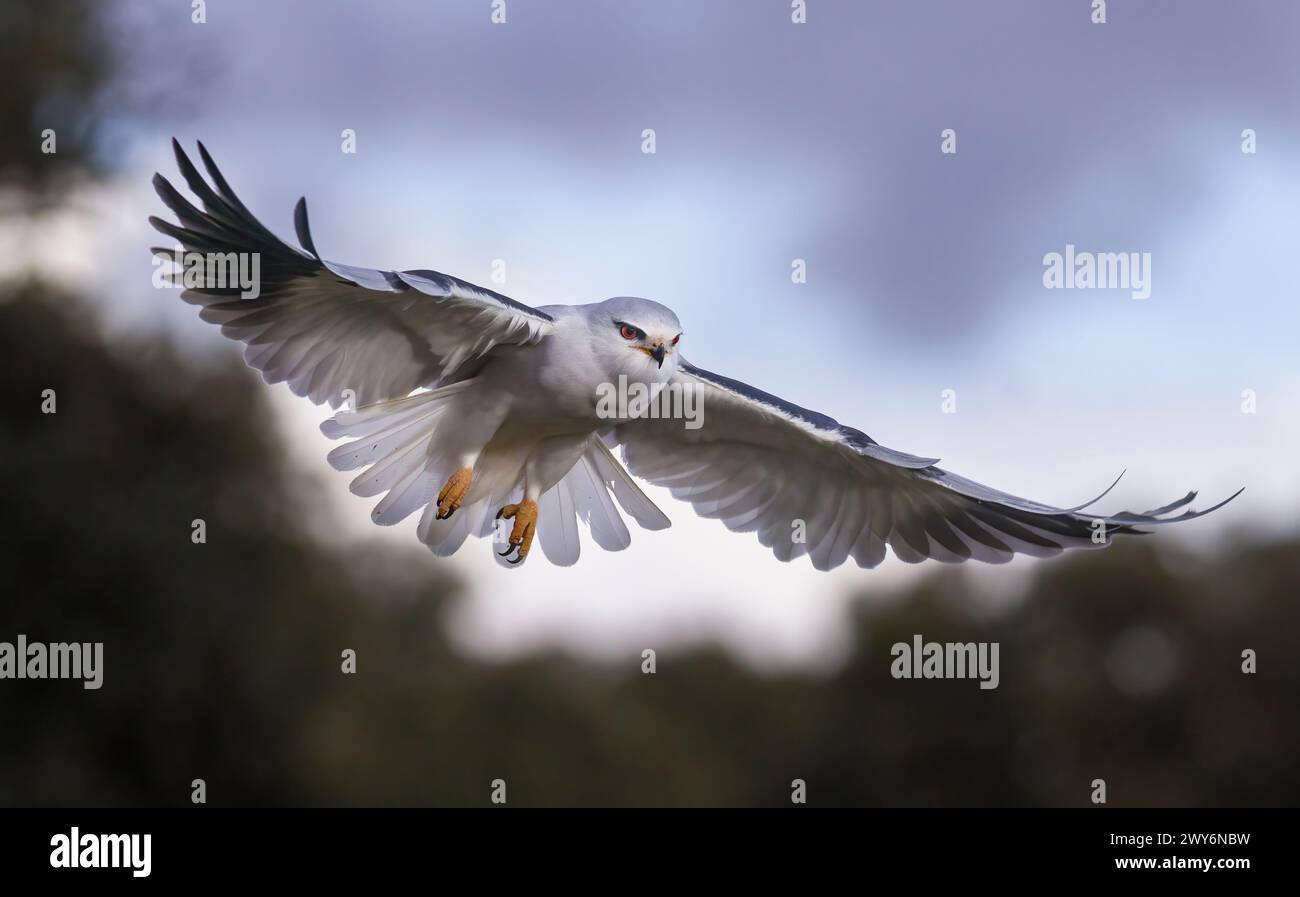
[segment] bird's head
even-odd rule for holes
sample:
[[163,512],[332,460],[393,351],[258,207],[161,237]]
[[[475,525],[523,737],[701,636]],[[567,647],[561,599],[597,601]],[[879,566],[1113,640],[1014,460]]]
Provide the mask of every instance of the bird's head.
[[596,350],[613,376],[624,374],[632,381],[642,381],[648,384],[666,382],[676,372],[678,364],[678,348],[682,334],[681,326],[675,314],[665,306],[651,300],[633,297],[616,297],[593,306],[589,321]]

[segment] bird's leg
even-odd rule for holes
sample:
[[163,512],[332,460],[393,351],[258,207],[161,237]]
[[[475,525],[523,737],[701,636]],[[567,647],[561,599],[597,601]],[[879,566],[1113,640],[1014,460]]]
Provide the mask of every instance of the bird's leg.
[[526,558],[538,525],[538,501],[545,492],[555,486],[574,465],[588,444],[590,437],[586,432],[549,437],[538,442],[530,452],[523,469],[523,495],[520,503],[507,505],[498,512],[497,518],[514,518],[514,524],[507,549],[499,555],[508,558],[513,551],[518,553],[509,563],[518,565]]
[[472,483],[473,472],[471,467],[462,467],[451,474],[439,493],[437,500],[438,510],[436,518],[440,520],[450,518],[455,511],[459,508]]
[[537,501],[529,497],[517,504],[508,504],[501,508],[496,515],[497,519],[505,518],[515,520],[506,550],[499,553],[503,557],[507,557],[513,552],[517,552],[516,557],[508,561],[512,564],[520,564],[527,556],[536,530],[538,514]]

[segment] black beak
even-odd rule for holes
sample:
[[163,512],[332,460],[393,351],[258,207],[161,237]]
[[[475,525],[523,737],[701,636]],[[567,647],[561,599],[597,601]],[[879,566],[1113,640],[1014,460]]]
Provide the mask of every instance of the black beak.
[[662,368],[663,360],[665,356],[665,348],[663,344],[657,344],[650,352],[650,356],[656,361],[659,368]]

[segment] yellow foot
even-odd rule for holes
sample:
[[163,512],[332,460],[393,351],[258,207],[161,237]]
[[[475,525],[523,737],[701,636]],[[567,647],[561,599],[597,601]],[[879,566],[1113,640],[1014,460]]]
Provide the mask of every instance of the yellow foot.
[[[507,504],[496,515],[497,519],[506,518],[514,518],[514,524],[507,549],[499,554],[503,557],[507,557],[510,564],[519,564],[527,557],[537,527],[538,507],[534,500],[526,500],[518,504]],[[517,550],[516,558],[508,559],[508,555]]]
[[460,506],[472,483],[472,468],[461,468],[451,475],[439,493],[437,501],[438,511],[436,518],[440,520],[449,518]]

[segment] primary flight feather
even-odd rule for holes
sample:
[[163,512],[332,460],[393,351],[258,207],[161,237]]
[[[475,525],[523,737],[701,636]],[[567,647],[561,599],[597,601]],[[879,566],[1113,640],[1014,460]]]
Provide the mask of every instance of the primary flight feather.
[[[1049,557],[1067,548],[1107,546],[1115,535],[1202,516],[1236,497],[1201,512],[1186,510],[1195,492],[1150,512],[1084,515],[1085,505],[1061,509],[1000,492],[938,468],[936,460],[887,449],[859,431],[740,382],[694,366],[680,356],[681,325],[673,311],[651,300],[621,297],[587,305],[535,307],[432,270],[384,271],[338,264],[320,257],[310,233],[305,202],[299,199],[293,220],[302,251],[279,241],[238,199],[201,143],[198,150],[211,184],[173,140],[180,173],[203,208],[193,205],[159,174],[153,184],[180,224],[150,217],[151,224],[196,257],[256,255],[260,281],[250,293],[225,280],[190,283],[181,297],[201,307],[200,316],[244,344],[244,359],[270,383],[286,382],[295,393],[337,409],[350,398],[352,405],[321,425],[326,436],[351,440],[329,453],[329,463],[341,470],[361,470],[350,486],[358,496],[382,496],[371,517],[388,526],[419,512],[418,538],[439,556],[454,553],[469,536],[498,537],[500,562],[516,565],[528,557],[535,535],[549,561],[570,565],[579,558],[579,519],[602,549],[619,550],[631,544],[624,514],[646,529],[665,529],[670,521],[634,482],[629,470],[738,532],[752,532],[783,562],[807,554],[817,569],[829,570],[851,558],[863,568],[879,565],[888,547],[902,560],[1008,562],[1015,553]],[[642,386],[651,400],[611,415],[600,397],[612,384]],[[689,392],[702,411],[694,422],[653,412],[675,393]],[[610,450],[622,446],[622,465]]]

